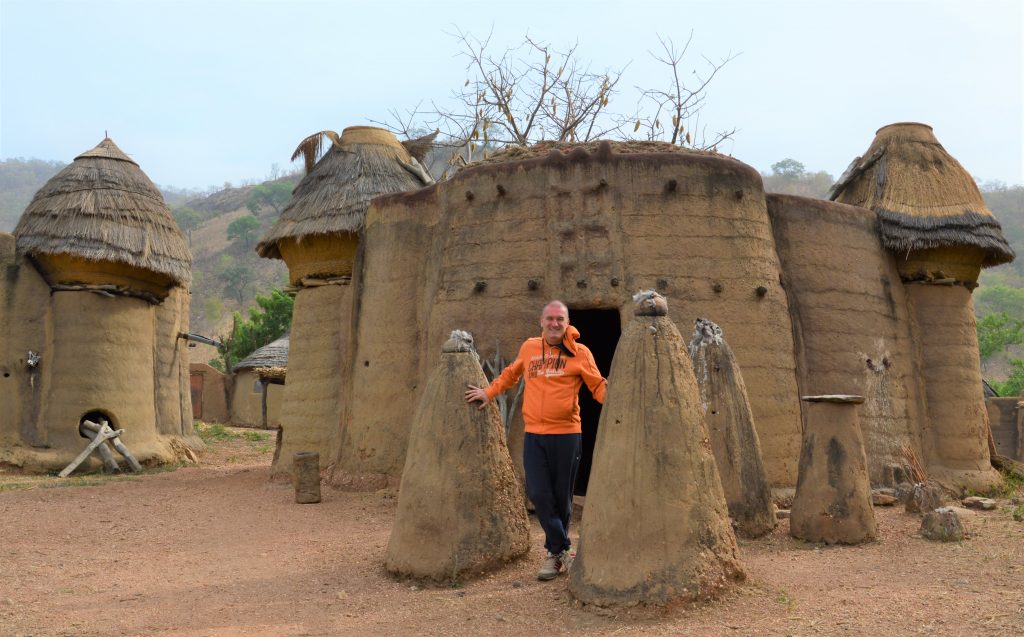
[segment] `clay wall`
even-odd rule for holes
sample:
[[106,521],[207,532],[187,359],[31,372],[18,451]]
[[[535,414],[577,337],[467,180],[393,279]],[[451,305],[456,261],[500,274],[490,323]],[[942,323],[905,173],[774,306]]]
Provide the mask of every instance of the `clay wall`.
[[[263,427],[262,403],[263,387],[254,371],[249,369],[239,371],[235,375],[230,414],[230,419],[233,424],[257,427]],[[272,429],[280,425],[281,417],[281,405],[285,386],[278,384],[268,384],[267,389],[267,428]],[[334,423],[335,429],[338,423]]]
[[[352,285],[325,285],[300,290],[295,298],[288,362],[288,375],[281,402],[280,413],[281,436],[279,449],[271,473],[278,475],[290,473],[294,452],[306,451],[319,452],[322,466],[328,464],[324,459],[331,458],[340,424],[344,399],[347,394],[343,389],[349,367],[341,362],[352,360],[349,349]],[[252,389],[241,384],[236,387],[236,393],[244,393]]]
[[52,294],[53,331],[49,346],[44,352],[45,397],[39,419],[47,428],[51,450],[58,465],[68,462],[84,447],[85,439],[79,435],[78,426],[82,416],[91,411],[100,411],[110,416],[112,427],[125,429],[122,440],[140,461],[150,459],[168,460],[174,456],[157,434],[154,376],[154,350],[155,326],[153,306],[144,300],[128,297],[110,298],[89,292],[59,291]]
[[865,441],[869,473],[873,484],[886,483],[885,465],[907,465],[902,448],[908,445],[920,459],[924,457],[920,439],[923,405],[904,289],[891,256],[882,246],[875,230],[875,215],[867,209],[803,197],[769,194],[767,200],[793,321],[801,395],[852,394],[865,396],[865,402],[858,406],[858,416]]
[[188,370],[189,360],[186,340],[178,338],[178,334],[189,331],[189,292],[181,287],[174,287],[162,304],[153,306],[155,325],[154,341],[152,345],[154,362],[154,386],[156,393],[156,429],[159,434],[174,436],[193,436],[192,412]]
[[199,419],[206,423],[227,423],[231,418],[227,402],[227,392],[225,386],[225,377],[223,373],[207,364],[194,362],[189,365],[189,374],[202,376],[203,389],[202,394],[201,414]]
[[689,335],[696,317],[712,318],[725,329],[747,382],[770,481],[779,486],[795,483],[800,427],[792,336],[787,299],[779,284],[780,273],[759,174],[738,161],[718,156],[687,154],[590,155],[582,151],[563,156],[479,166],[465,170],[449,181],[414,193],[378,197],[368,211],[352,391],[353,401],[341,451],[348,469],[387,472],[401,471],[410,419],[429,357],[456,327],[474,333],[481,356],[491,356],[497,339],[510,359],[525,338],[539,334],[539,311],[547,299],[560,298],[572,308],[618,308],[627,324],[631,294],[642,288],[657,288],[670,299],[678,330]]
[[0,397],[0,462],[22,465],[31,446],[42,447],[47,444],[47,433],[38,418],[43,396],[42,366],[31,368],[26,364],[28,351],[41,352],[45,349],[50,315],[49,309],[50,291],[42,277],[28,262],[16,255],[15,237],[6,233],[0,233]]
[[986,399],[986,406],[997,454],[1018,460],[1022,460],[1021,454],[1022,434],[1021,428],[1022,420],[1021,415],[1022,409],[1017,405],[1021,401],[1021,397],[998,397]]

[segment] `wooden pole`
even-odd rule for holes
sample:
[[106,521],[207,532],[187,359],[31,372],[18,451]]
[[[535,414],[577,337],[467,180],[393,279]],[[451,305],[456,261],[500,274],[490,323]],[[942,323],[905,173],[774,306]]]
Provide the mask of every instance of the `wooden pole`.
[[261,381],[262,391],[261,401],[262,421],[262,429],[268,429],[267,405],[268,383]]
[[112,431],[107,426],[105,431],[99,432],[96,437],[66,468],[59,473],[59,477],[66,477],[72,473],[95,449],[109,438],[114,438],[122,434],[123,430]]

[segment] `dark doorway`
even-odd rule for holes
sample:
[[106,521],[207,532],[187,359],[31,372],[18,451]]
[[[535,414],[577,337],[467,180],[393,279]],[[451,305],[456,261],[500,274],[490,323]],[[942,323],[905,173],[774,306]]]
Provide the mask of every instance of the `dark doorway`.
[[[620,314],[617,309],[570,309],[570,323],[577,328],[581,335],[579,340],[591,350],[601,374],[607,379],[610,369],[612,360],[621,332]],[[592,396],[584,383],[579,396],[582,430],[582,455],[575,488],[575,495],[585,495],[590,475],[593,455],[601,410],[601,406]]]

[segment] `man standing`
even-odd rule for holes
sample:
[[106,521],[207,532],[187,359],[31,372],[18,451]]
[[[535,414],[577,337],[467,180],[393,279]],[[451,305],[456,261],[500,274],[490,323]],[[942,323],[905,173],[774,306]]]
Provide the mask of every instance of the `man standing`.
[[551,580],[568,567],[570,559],[568,530],[572,508],[572,495],[581,453],[581,427],[578,392],[584,381],[597,401],[603,403],[607,382],[600,374],[590,350],[576,340],[580,333],[569,324],[568,310],[564,302],[553,300],[543,308],[540,323],[542,334],[523,343],[515,360],[486,388],[469,385],[465,395],[467,402],[481,401],[480,409],[500,393],[512,387],[526,374],[523,408],[525,431],[523,458],[527,495],[534,505],[537,517],[544,531],[547,556],[538,574],[540,580]]

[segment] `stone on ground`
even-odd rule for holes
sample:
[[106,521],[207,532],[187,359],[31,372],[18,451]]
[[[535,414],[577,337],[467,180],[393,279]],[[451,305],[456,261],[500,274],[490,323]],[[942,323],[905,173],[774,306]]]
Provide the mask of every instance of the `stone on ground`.
[[931,540],[947,542],[964,540],[966,534],[963,523],[955,509],[948,507],[940,507],[925,513],[922,520],[921,532],[924,537]]

